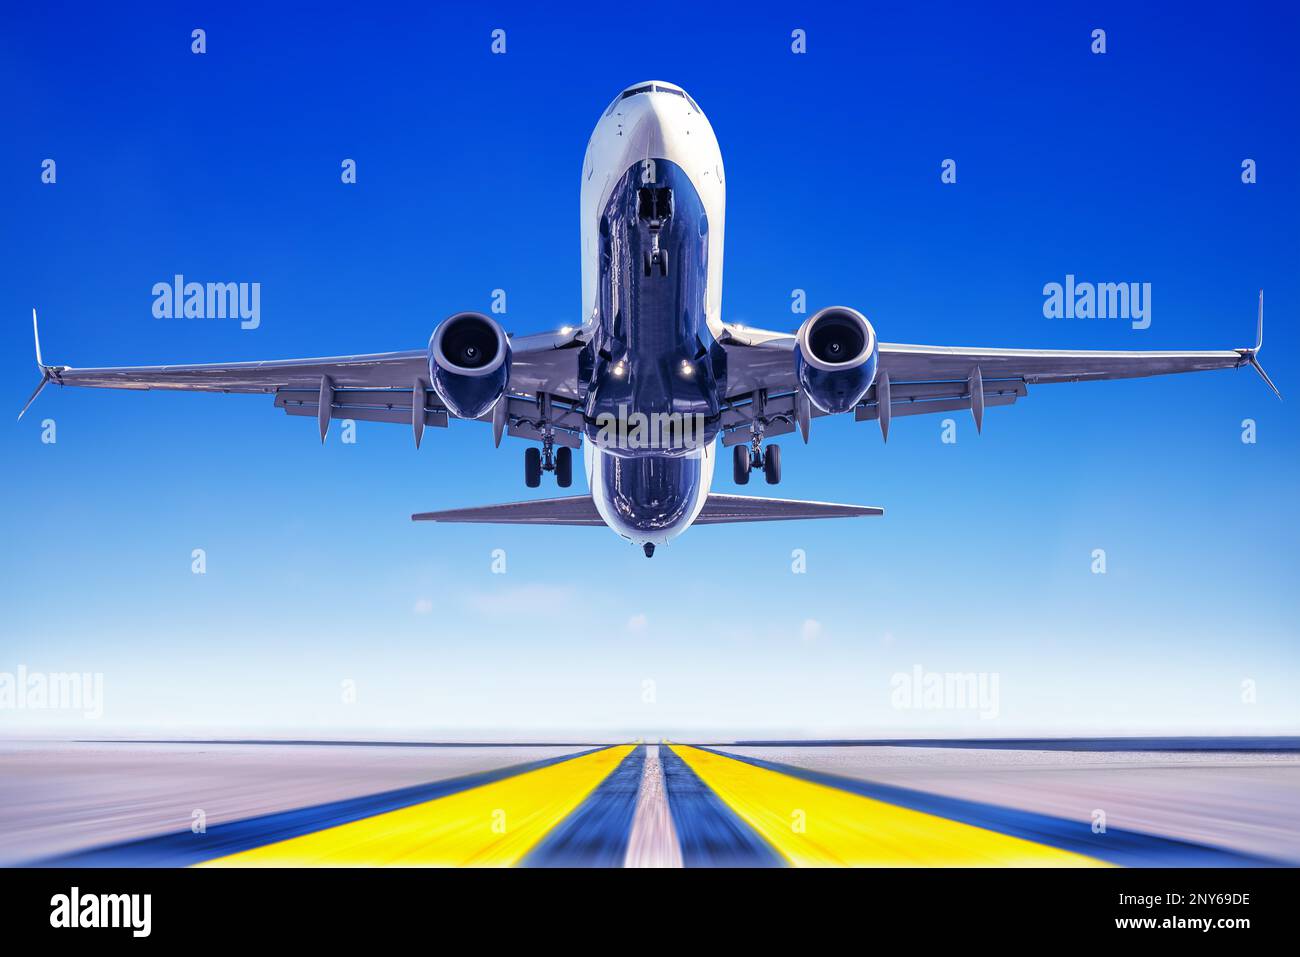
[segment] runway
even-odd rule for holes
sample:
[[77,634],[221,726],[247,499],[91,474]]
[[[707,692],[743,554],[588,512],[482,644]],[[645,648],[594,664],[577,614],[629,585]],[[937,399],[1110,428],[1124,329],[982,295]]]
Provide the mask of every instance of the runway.
[[1300,865],[1300,740],[1273,738],[869,742],[467,744],[427,742],[0,742],[0,864],[79,866],[521,866],[525,867],[1044,866],[1058,867]]

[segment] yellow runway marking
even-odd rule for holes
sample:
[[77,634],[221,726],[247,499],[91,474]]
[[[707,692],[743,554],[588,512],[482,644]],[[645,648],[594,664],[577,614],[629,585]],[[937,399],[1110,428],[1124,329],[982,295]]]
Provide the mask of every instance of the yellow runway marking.
[[505,866],[514,865],[573,810],[633,751],[632,745],[609,748],[430,801],[219,858],[200,866]]
[[1109,866],[1094,858],[879,801],[688,746],[670,746],[721,799],[790,862],[799,866],[1069,866],[1078,867]]

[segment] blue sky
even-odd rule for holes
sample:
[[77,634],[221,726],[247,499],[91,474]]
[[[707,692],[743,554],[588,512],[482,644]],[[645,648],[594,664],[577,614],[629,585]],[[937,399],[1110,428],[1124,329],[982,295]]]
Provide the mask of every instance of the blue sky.
[[[863,310],[884,341],[1073,348],[1225,348],[1252,344],[1256,290],[1267,293],[1266,368],[1295,402],[1300,288],[1296,10],[1274,4],[1134,10],[1129,5],[812,7],[662,5],[665,28],[647,30],[640,5],[580,16],[518,3],[377,11],[344,4],[236,12],[220,4],[170,4],[108,12],[51,4],[12,10],[0,40],[3,375],[14,414],[35,382],[28,318],[39,307],[46,360],[75,366],[231,360],[421,348],[437,321],[506,289],[510,329],[536,332],[579,320],[578,165],[595,119],[622,86],[652,77],[683,84],[712,120],[729,178],[723,314],[734,321],[792,331],[791,290]],[[411,511],[523,499],[520,441],[493,450],[487,430],[469,423],[429,433],[417,454],[406,428],[359,423],[357,444],[319,443],[311,420],[285,417],[267,398],[48,390],[25,420],[1,431],[7,490],[0,512],[0,669],[103,672],[106,713],[94,726],[64,712],[0,711],[0,730],[222,732],[550,737],[1229,732],[1300,731],[1296,471],[1300,426],[1252,374],[1244,370],[1162,380],[1037,387],[1013,409],[989,411],[982,438],[961,414],[956,445],[941,444],[939,416],[897,420],[885,447],[874,424],[818,421],[809,447],[785,438],[783,496],[884,505],[883,520],[694,529],[649,562],[607,530],[413,526]],[[150,288],[178,273],[200,281],[260,281],[262,325],[153,319]],[[1152,283],[1153,324],[1044,319],[1042,286],[1065,278]],[[890,677],[919,665],[928,672],[989,672],[999,677],[999,717],[892,707]],[[357,185],[339,183],[342,159],[358,161]],[[191,549],[207,550],[207,575],[191,574]],[[189,52],[193,28],[207,29],[207,54]],[[506,29],[507,54],[489,53],[492,29]],[[807,30],[808,53],[790,52],[792,29]],[[1088,52],[1095,27],[1107,30],[1107,53]],[[939,183],[945,158],[957,160],[957,184]],[[1257,161],[1258,183],[1241,183],[1242,159]],[[57,160],[57,183],[40,183],[43,159]],[[1242,444],[1242,419],[1257,421],[1258,442]],[[791,574],[792,550],[806,552],[807,574]],[[42,420],[56,421],[57,443],[41,443]],[[507,574],[490,573],[496,548],[507,552]],[[1090,572],[1096,548],[1106,549],[1107,574]]]

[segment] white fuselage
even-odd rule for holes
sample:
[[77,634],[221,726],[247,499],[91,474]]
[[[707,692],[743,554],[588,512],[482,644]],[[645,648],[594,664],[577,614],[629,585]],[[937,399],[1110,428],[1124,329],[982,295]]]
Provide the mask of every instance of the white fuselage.
[[[724,171],[718,143],[707,118],[679,87],[654,80],[629,87],[614,101],[599,120],[589,141],[582,168],[581,196],[582,294],[583,322],[590,336],[608,317],[601,315],[602,283],[610,280],[608,268],[602,273],[601,220],[610,205],[613,194],[635,166],[640,183],[655,184],[655,161],[666,161],[686,175],[707,220],[704,319],[714,336],[721,334],[721,303],[725,199]],[[630,527],[610,485],[618,470],[636,467],[653,470],[653,464],[610,460],[615,457],[589,440],[584,446],[588,481],[597,509],[610,527],[637,544],[662,544],[688,528],[705,503],[711,482],[715,458],[712,442],[686,454],[695,460],[688,501],[676,509],[669,519],[652,527]],[[620,318],[627,324],[629,340],[650,340],[667,335],[668,330],[645,328],[647,323],[667,324],[663,315],[648,315],[633,306]],[[635,364],[638,355],[630,353],[627,362]]]

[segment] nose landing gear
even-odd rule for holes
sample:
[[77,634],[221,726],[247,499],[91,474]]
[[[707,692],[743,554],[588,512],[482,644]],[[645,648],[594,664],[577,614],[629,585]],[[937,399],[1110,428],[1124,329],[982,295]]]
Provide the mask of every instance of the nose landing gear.
[[672,189],[667,187],[648,187],[638,189],[638,217],[647,224],[651,241],[651,247],[643,253],[643,263],[644,275],[648,277],[657,272],[660,277],[666,276],[668,268],[666,251],[660,248],[660,234],[673,212],[673,196]]

